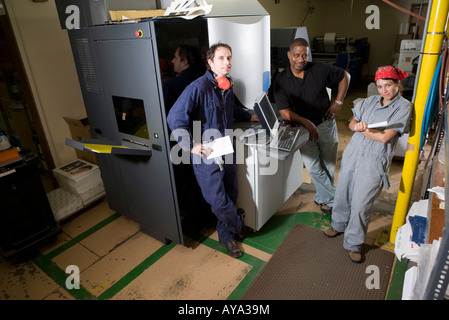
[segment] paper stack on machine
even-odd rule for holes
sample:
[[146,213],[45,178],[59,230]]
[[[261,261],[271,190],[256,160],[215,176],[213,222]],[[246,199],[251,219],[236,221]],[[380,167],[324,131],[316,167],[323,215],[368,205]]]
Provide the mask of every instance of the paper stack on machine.
[[77,160],[53,170],[54,175],[60,186],[62,188],[67,191],[80,197],[84,206],[104,195],[104,188],[100,173],[99,167],[96,165],[83,160],[77,159]]
[[205,0],[174,0],[170,5],[165,12],[164,16],[177,16],[182,17],[186,19],[192,19],[198,16],[203,15],[210,13],[212,9],[212,5],[208,5]]

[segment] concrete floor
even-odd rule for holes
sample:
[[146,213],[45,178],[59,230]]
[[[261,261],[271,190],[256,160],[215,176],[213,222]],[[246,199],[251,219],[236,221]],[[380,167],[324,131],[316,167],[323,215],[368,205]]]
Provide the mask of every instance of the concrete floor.
[[[186,246],[172,244],[166,245],[139,231],[139,226],[134,222],[109,209],[104,199],[63,221],[61,225],[63,231],[54,242],[41,247],[36,254],[24,260],[6,260],[0,257],[0,300],[76,300],[89,299],[112,300],[147,299],[170,300],[186,299],[193,300],[220,300],[241,298],[259,272],[268,261],[292,227],[292,222],[310,224],[322,230],[330,224],[330,217],[320,213],[313,201],[314,189],[305,171],[303,184],[264,227],[259,232],[253,233],[241,243],[245,254],[238,260],[228,256],[225,249],[218,244],[218,237],[213,227],[203,231],[200,236],[188,239]],[[402,159],[394,159],[390,172],[390,190],[383,190],[376,203],[368,233],[367,243],[371,245],[384,246],[386,250],[391,250],[387,243],[402,171]],[[351,114],[352,100],[366,96],[366,92],[349,92],[345,100],[344,106],[337,118],[340,142],[338,159],[352,135],[347,126]],[[68,276],[71,272],[68,266],[76,266],[79,270],[79,289],[67,289],[75,283]],[[420,188],[419,181],[422,169],[420,164],[412,198],[419,199]],[[338,178],[339,162],[337,168],[337,184]]]

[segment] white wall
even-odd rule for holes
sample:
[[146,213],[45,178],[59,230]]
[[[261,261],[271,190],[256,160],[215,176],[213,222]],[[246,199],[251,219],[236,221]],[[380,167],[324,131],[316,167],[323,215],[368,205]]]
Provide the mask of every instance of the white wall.
[[76,154],[74,149],[65,145],[65,139],[71,135],[69,129],[63,118],[65,116],[80,119],[86,117],[86,114],[76,71],[68,38],[67,31],[61,29],[54,0],[50,0],[46,2],[34,2],[30,0],[4,0],[13,27],[27,75],[56,167],[76,159]]

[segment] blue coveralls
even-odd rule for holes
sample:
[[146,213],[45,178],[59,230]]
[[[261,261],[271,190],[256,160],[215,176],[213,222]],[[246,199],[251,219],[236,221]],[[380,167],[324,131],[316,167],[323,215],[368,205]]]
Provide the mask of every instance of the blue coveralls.
[[382,106],[380,102],[381,96],[370,96],[359,103],[353,108],[354,115],[358,120],[371,124],[383,121],[388,121],[388,128],[396,130],[400,133],[386,143],[377,142],[366,137],[360,132],[355,132],[343,153],[336,190],[332,215],[332,228],[339,232],[344,232],[344,238],[343,247],[348,250],[360,252],[362,243],[364,243],[373,205],[382,188],[389,189],[388,171],[399,137],[408,129],[411,107],[410,102],[398,95],[387,106]]
[[[195,143],[203,143],[212,139],[202,135],[207,130],[218,132],[224,137],[226,129],[232,130],[233,119],[249,122],[251,115],[240,107],[232,90],[223,90],[218,87],[211,72],[207,71],[204,75],[193,82],[185,89],[168,114],[167,122],[173,133],[180,134],[176,129],[184,129],[178,137],[178,142],[183,150],[188,151],[193,147],[193,139],[197,139],[194,127],[194,121],[200,121],[201,141],[195,140]],[[191,159],[195,175],[205,200],[211,205],[211,209],[218,219],[217,226],[217,231],[220,241],[226,243],[234,240],[234,235],[242,229],[242,217],[238,214],[235,204],[237,197],[237,168],[234,154],[232,163],[225,163],[222,171],[215,162],[205,161],[195,154],[191,154]]]

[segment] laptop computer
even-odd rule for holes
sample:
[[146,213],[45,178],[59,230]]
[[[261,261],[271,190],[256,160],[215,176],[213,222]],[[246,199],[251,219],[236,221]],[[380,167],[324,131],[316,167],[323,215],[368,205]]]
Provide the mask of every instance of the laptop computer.
[[255,101],[254,109],[256,113],[263,128],[267,131],[267,135],[269,136],[269,148],[277,149],[285,151],[290,152],[298,137],[299,136],[300,128],[296,127],[289,127],[281,125],[276,112],[267,95],[264,93]]

